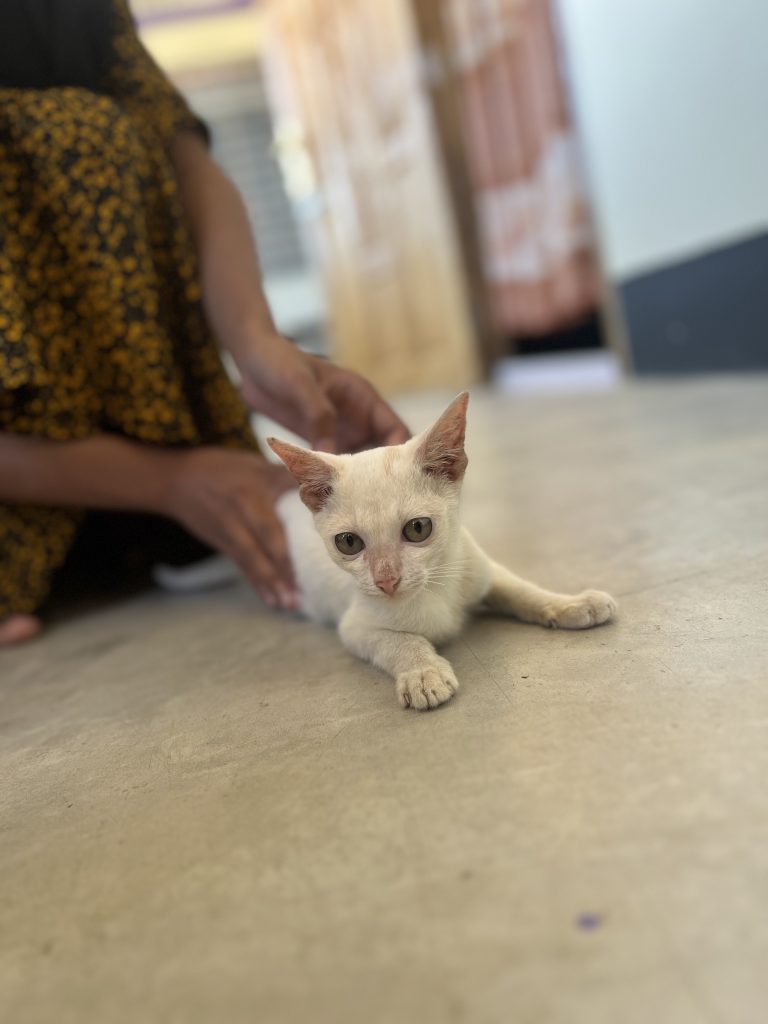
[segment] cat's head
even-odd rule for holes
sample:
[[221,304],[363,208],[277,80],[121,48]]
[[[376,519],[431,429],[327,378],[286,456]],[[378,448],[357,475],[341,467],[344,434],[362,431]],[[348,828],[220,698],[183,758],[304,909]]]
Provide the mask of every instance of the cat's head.
[[303,502],[313,513],[315,524],[333,561],[353,576],[362,592],[385,600],[405,600],[429,584],[440,586],[459,568],[452,563],[454,543],[459,528],[458,515],[459,494],[467,462],[464,447],[468,393],[458,396],[432,427],[403,444],[340,456],[312,451],[272,438],[267,441],[298,481]]

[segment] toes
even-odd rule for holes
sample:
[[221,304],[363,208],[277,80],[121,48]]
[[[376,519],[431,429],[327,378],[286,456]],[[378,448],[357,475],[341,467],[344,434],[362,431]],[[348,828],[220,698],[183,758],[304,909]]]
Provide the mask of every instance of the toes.
[[41,622],[35,616],[24,614],[16,614],[0,622],[0,645],[10,645],[24,642],[35,636],[41,630]]
[[409,679],[407,675],[402,675],[397,678],[396,684],[396,688],[400,704],[404,708],[408,708],[412,706],[411,688],[409,683]]
[[416,709],[425,709],[429,706],[427,695],[422,684],[422,673],[417,671],[402,674],[397,681],[397,690],[401,705],[405,708],[412,707]]
[[418,710],[426,710],[429,706],[429,701],[427,693],[422,682],[418,680],[411,689],[411,706]]
[[448,666],[447,671],[442,676],[442,682],[448,691],[448,696],[455,694],[459,687],[459,683],[450,666]]
[[449,700],[458,688],[458,681],[446,662],[446,667],[435,668],[431,667],[404,673],[397,679],[397,692],[400,704],[405,708],[411,707],[417,710],[426,710],[435,708]]
[[578,629],[588,628],[594,624],[595,620],[594,609],[588,604],[583,604],[579,602],[575,602],[567,605],[559,617],[559,624],[567,628]]
[[448,680],[436,672],[432,672],[425,676],[424,688],[430,709],[436,707],[450,699],[453,695],[454,689],[450,684]]
[[571,629],[583,629],[602,624],[614,617],[617,609],[616,603],[612,597],[604,592],[590,590],[583,592],[561,607],[553,614],[548,614],[547,623],[552,627],[559,627]]
[[614,599],[609,594],[599,591],[590,590],[579,596],[585,601],[589,611],[592,625],[598,625],[608,621],[614,617],[617,611],[617,605]]

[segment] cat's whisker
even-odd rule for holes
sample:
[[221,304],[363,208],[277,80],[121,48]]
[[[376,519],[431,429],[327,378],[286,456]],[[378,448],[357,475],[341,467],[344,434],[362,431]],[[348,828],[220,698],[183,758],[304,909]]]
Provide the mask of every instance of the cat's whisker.
[[453,582],[462,578],[463,573],[441,567],[435,567],[427,570],[425,578],[426,581],[425,586],[428,588],[433,586],[438,587],[447,587]]

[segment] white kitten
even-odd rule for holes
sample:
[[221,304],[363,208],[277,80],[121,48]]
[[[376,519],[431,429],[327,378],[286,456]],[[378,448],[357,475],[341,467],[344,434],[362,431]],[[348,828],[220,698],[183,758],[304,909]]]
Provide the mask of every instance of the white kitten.
[[458,635],[469,611],[482,605],[539,625],[580,629],[606,622],[616,613],[616,604],[608,594],[592,590],[573,596],[551,593],[521,579],[490,559],[459,522],[459,496],[467,460],[464,443],[468,394],[456,398],[433,427],[404,444],[340,456],[311,451],[271,438],[268,442],[299,482],[300,490],[282,496],[277,509],[285,525],[300,592],[300,609],[314,621],[337,625],[342,641],[351,652],[392,674],[401,706],[431,709],[448,700],[459,686],[450,663],[436,653],[435,647]]

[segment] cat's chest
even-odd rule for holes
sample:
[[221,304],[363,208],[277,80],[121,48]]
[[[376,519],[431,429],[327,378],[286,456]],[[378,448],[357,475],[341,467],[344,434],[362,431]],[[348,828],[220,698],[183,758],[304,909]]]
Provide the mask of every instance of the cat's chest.
[[376,601],[375,605],[368,608],[368,614],[375,617],[375,625],[394,630],[416,633],[436,644],[445,642],[458,634],[463,626],[466,616],[466,607],[459,594],[436,594],[425,590],[413,600],[401,603],[396,601],[388,602]]

